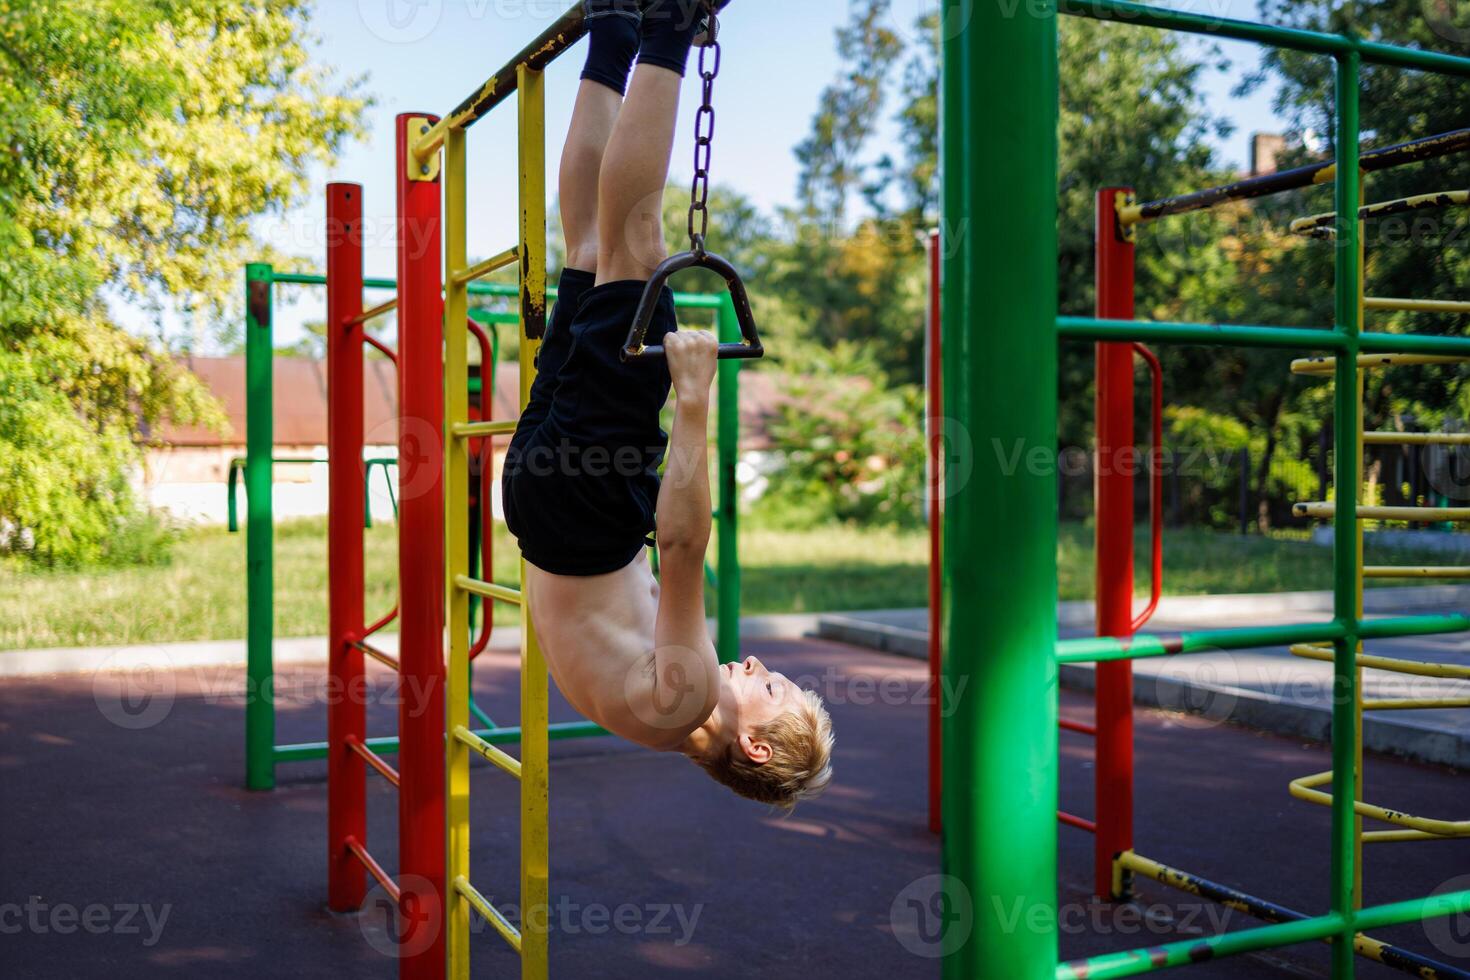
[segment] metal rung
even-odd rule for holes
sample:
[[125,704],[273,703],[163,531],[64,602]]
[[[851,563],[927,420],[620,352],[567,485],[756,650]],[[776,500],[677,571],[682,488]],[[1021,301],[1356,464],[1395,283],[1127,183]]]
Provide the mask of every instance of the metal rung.
[[512,756],[481,738],[463,725],[454,727],[453,736],[475,751],[484,758],[517,779],[521,779],[521,762]]
[[504,421],[466,422],[455,423],[451,428],[452,435],[457,438],[480,438],[492,436],[514,434],[518,424],[516,420]]
[[395,298],[373,307],[346,321],[347,325],[354,325],[361,324],[395,310],[398,306],[399,299]]
[[1371,431],[1362,433],[1363,443],[1377,445],[1395,444],[1404,445],[1470,445],[1470,433],[1430,432]]
[[1464,314],[1470,314],[1470,301],[1455,301],[1400,298],[1368,297],[1364,299],[1365,308],[1371,310],[1385,310]]
[[1470,698],[1429,698],[1425,699],[1377,699],[1364,701],[1363,710],[1413,710],[1436,709],[1453,709],[1470,707]]
[[1361,840],[1365,843],[1375,843],[1438,840],[1452,840],[1456,838],[1412,830],[1386,830],[1382,831],[1367,831],[1362,833]]
[[[1378,368],[1398,366],[1413,366],[1458,364],[1470,362],[1470,357],[1430,354],[1363,354],[1358,357],[1359,368]],[[1292,360],[1291,371],[1297,374],[1331,374],[1335,369],[1336,357],[1312,357]]]
[[[1354,812],[1360,816],[1390,823],[1438,837],[1470,837],[1470,821],[1447,821],[1415,816],[1366,803],[1362,801],[1354,801]],[[1329,771],[1299,778],[1289,784],[1291,795],[1302,800],[1328,806],[1332,806],[1333,798],[1331,793],[1323,792],[1314,788],[1332,782],[1333,772]]]
[[1364,566],[1363,571],[1363,578],[1428,578],[1451,579],[1470,579],[1470,566]]
[[345,846],[364,866],[371,875],[384,889],[396,904],[401,904],[401,890],[397,884],[378,863],[355,837],[350,836],[345,839]]
[[448,279],[455,285],[463,285],[476,280],[516,262],[519,255],[519,247],[513,247],[505,251],[457,272],[452,272]]
[[389,764],[355,737],[351,737],[346,740],[347,746],[358,755],[371,767],[396,787],[401,787],[401,781],[399,773]]
[[[1423,194],[1365,205],[1358,210],[1359,220],[1436,207],[1463,206],[1470,203],[1470,190],[1450,190]],[[1288,227],[1292,233],[1309,233],[1327,236],[1335,233],[1336,212],[1327,212],[1293,220]]]
[[457,876],[453,882],[453,888],[485,919],[491,924],[502,937],[517,953],[521,952],[521,935],[518,929],[513,925],[463,876]]
[[[1356,657],[1357,666],[1399,673],[1446,679],[1470,680],[1470,666],[1433,663],[1361,654]],[[1334,656],[1332,648],[1314,644],[1296,644],[1289,647],[1289,652],[1295,656],[1332,663]]]
[[476,595],[512,604],[519,605],[523,604],[523,594],[518,590],[492,583],[474,579],[466,575],[458,575],[455,580],[456,587]]
[[[1407,521],[1426,523],[1470,521],[1470,507],[1449,507],[1359,506],[1356,511],[1358,519]],[[1300,517],[1329,518],[1335,515],[1335,501],[1298,503],[1294,505],[1294,513]]]
[[397,658],[383,650],[361,641],[353,641],[351,645],[373,659],[396,671],[401,671],[401,666]]

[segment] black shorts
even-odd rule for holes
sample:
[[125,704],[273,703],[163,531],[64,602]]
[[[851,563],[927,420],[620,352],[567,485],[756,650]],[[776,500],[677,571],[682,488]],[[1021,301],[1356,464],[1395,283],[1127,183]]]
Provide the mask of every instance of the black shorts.
[[[507,524],[527,561],[552,574],[587,576],[609,573],[630,564],[654,530],[660,467],[669,441],[658,420],[672,383],[663,359],[624,363],[619,356],[646,284],[627,280],[595,286],[592,274],[565,269],[538,359],[538,374],[506,456],[502,480],[502,498]],[[675,324],[674,296],[665,288],[646,340],[657,344]]]

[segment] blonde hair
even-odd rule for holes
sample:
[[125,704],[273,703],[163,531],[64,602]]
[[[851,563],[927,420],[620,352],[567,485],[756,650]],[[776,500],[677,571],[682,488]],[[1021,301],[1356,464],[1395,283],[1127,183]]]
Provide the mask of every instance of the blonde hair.
[[695,757],[695,761],[713,778],[743,797],[790,812],[799,801],[816,797],[828,786],[832,776],[830,757],[834,741],[831,719],[820,697],[815,692],[803,690],[793,708],[771,722],[755,727],[752,737],[768,742],[772,751],[770,759],[762,764],[753,762],[733,743],[720,755]]

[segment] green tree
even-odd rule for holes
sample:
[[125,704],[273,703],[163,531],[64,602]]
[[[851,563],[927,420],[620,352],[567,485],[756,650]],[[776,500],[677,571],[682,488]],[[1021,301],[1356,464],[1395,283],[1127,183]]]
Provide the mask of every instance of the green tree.
[[114,533],[139,513],[128,482],[149,432],[161,422],[222,424],[218,408],[189,373],[156,344],[125,332],[110,316],[108,299],[154,310],[176,309],[194,325],[218,321],[236,298],[241,262],[258,254],[247,223],[253,215],[286,209],[303,196],[310,164],[329,160],[342,141],[358,133],[364,104],[355,82],[339,83],[308,63],[307,4],[301,0],[95,0],[84,5],[54,0],[0,1],[0,128],[7,142],[0,159],[0,549],[52,563],[107,560]]

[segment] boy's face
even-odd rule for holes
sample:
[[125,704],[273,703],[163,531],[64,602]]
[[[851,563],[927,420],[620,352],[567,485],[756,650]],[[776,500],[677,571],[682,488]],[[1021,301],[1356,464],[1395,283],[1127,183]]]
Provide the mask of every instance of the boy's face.
[[763,752],[751,750],[752,737],[756,729],[775,720],[796,707],[801,697],[800,689],[781,673],[769,671],[757,657],[749,656],[739,663],[724,664],[721,668],[725,683],[721,701],[729,699],[735,709],[738,722],[737,738],[754,761],[765,761],[759,757]]

